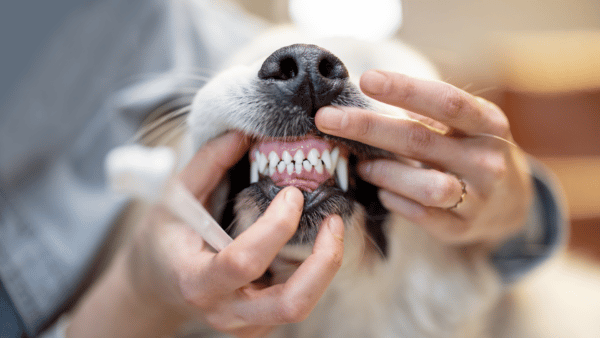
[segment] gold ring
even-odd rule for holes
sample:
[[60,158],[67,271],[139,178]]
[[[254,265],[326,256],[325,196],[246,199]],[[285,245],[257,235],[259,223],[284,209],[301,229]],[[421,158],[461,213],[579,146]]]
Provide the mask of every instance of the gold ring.
[[465,197],[467,193],[466,188],[466,183],[460,178],[459,178],[455,175],[454,175],[458,180],[461,185],[461,195],[459,201],[454,205],[446,209],[448,210],[455,209],[463,202]]

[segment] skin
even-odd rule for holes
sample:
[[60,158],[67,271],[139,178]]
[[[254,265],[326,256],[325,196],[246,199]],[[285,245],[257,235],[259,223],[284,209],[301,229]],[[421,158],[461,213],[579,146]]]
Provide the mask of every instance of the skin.
[[[418,79],[395,73],[368,70],[360,79],[361,90],[367,95],[377,100],[406,110],[413,121],[357,108],[339,107],[326,107],[319,110],[315,118],[316,126],[325,133],[351,139],[387,150],[397,155],[399,160],[376,160],[359,164],[359,173],[365,180],[381,188],[379,197],[386,208],[401,215],[419,225],[444,243],[455,245],[481,244],[490,250],[522,228],[532,199],[532,184],[523,152],[513,144],[507,117],[496,105],[443,82]],[[456,208],[451,208],[461,199],[462,189],[459,177],[466,185],[466,195]],[[411,158],[427,165],[410,165],[401,158]]]
[[[67,332],[68,337],[150,337],[170,335],[187,320],[193,319],[204,321],[217,330],[241,337],[259,337],[270,331],[274,326],[304,320],[315,306],[341,265],[343,253],[343,222],[338,215],[327,218],[322,225],[311,255],[285,283],[267,286],[251,282],[262,276],[278,252],[296,231],[303,206],[303,196],[297,188],[291,187],[282,190],[260,218],[221,252],[216,253],[188,226],[172,216],[160,205],[154,206],[140,225],[133,241],[120,252],[105,275],[86,296],[74,314]],[[241,159],[249,145],[240,133],[230,133],[209,143],[201,149],[178,177],[205,206],[216,186],[228,169]]]
[[[134,240],[119,253],[106,274],[85,297],[74,313],[67,334],[71,337],[142,337],[171,335],[183,323],[192,318],[204,321],[215,329],[241,337],[257,337],[265,335],[276,325],[301,321],[308,316],[340,267],[343,253],[343,225],[340,216],[332,216],[325,220],[317,238],[313,252],[286,283],[268,286],[252,282],[263,274],[279,250],[296,231],[303,203],[302,194],[291,186],[281,191],[261,218],[223,251],[216,253],[189,227],[176,219],[160,206],[155,206],[140,225]],[[317,127],[324,132],[372,145],[397,154],[399,160],[376,160],[359,164],[359,174],[366,180],[380,187],[380,198],[385,207],[411,220],[447,245],[480,245],[490,250],[523,227],[532,196],[532,187],[523,153],[516,147],[497,138],[512,140],[507,119],[500,109],[491,103],[444,83],[411,78],[400,74],[370,71],[362,76],[360,84],[363,91],[374,99],[406,109],[413,121],[356,108],[323,107],[315,117]],[[199,151],[178,177],[207,209],[211,194],[227,170],[237,162],[249,148],[242,134],[230,133],[209,143]],[[462,203],[451,209],[460,199],[462,189],[459,177],[465,182],[467,193]],[[412,163],[404,158],[414,159],[426,165]]]

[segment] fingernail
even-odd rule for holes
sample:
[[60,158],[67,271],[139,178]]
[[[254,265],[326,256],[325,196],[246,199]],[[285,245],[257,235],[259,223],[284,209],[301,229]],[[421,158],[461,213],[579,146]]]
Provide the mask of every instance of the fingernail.
[[320,111],[318,121],[318,125],[320,129],[331,130],[341,130],[345,128],[348,124],[346,113],[342,110],[331,106],[329,107],[321,108]]
[[361,88],[365,93],[377,95],[378,94],[384,94],[387,90],[387,83],[388,77],[386,73],[379,71],[371,70],[364,73],[361,78],[360,82]]
[[340,217],[341,216],[335,215],[329,218],[327,225],[332,233],[333,236],[339,240],[343,242],[343,238],[344,228],[343,222]]
[[296,206],[301,210],[303,206],[303,197],[302,193],[296,188],[290,187],[285,189],[287,190],[284,193],[284,197],[285,201],[289,204],[295,205]]
[[364,177],[370,177],[373,169],[373,162],[364,162],[360,164],[359,163],[358,170],[359,174]]

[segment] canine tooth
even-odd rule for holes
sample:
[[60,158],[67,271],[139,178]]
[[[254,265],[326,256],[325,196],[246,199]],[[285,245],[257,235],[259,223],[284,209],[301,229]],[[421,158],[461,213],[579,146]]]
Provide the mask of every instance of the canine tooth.
[[286,165],[291,163],[293,159],[289,152],[287,150],[285,151],[284,151],[282,155],[282,159],[285,163]]
[[304,154],[302,150],[298,150],[294,156],[294,158],[293,158],[296,164],[296,165],[301,164],[304,159],[305,159]]
[[266,166],[267,168],[268,161],[265,155],[261,153],[260,153],[258,157],[258,168],[260,173],[266,174]]
[[300,174],[302,171],[303,166],[302,162],[296,162],[295,164],[295,168],[296,174]]
[[277,169],[279,173],[282,173],[286,168],[286,163],[284,161],[280,161],[278,165],[277,164]]
[[340,149],[337,147],[336,147],[332,150],[331,154],[331,158],[332,168],[336,168],[337,167],[338,157],[339,159]]
[[288,175],[291,175],[294,170],[294,164],[292,163],[288,163],[286,167]]
[[320,161],[318,161],[317,165],[314,166],[316,171],[318,174],[322,174],[324,169],[323,163]]
[[308,161],[310,160],[305,160],[301,163],[303,164],[303,168],[307,171],[310,171],[312,168],[312,164]]
[[324,150],[321,156],[321,159],[324,165],[325,165],[325,169],[329,172],[330,175],[334,175],[333,174],[335,168],[332,164],[330,152],[327,148],[326,150]]
[[274,174],[276,170],[276,166],[271,167],[270,165],[269,167],[269,176],[272,176]]
[[336,169],[336,174],[339,186],[343,191],[347,191],[348,189],[348,166],[347,161],[344,157],[339,157]]
[[256,162],[258,161],[260,156],[260,153],[257,149],[254,153],[254,161]]
[[274,171],[280,160],[278,155],[274,152],[276,151],[271,151],[268,156],[269,164],[269,169],[270,171]]
[[307,156],[307,160],[314,166],[317,165],[317,162],[320,162],[319,156],[319,152],[318,150],[313,148],[313,149],[310,150]]
[[251,163],[250,178],[250,184],[258,182],[259,176],[258,167],[258,163],[255,161]]

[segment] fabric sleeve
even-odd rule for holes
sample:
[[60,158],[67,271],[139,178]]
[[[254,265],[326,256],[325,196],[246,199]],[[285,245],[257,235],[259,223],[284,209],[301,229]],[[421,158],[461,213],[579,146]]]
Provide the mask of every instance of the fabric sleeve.
[[503,244],[499,250],[493,253],[491,259],[494,266],[500,274],[502,280],[507,286],[517,282],[526,276],[566,246],[569,229],[568,215],[562,191],[556,178],[538,161],[531,158],[529,162],[534,186],[534,200],[524,230]]
[[2,107],[0,115],[0,277],[30,336],[35,336],[57,318],[61,312],[73,303],[75,292],[87,277],[94,259],[116,219],[128,201],[107,190],[104,174],[104,157],[109,150],[128,141],[150,112],[185,95],[190,96],[204,83],[204,79],[217,70],[228,56],[256,35],[262,26],[239,11],[217,2],[199,1],[125,0],[102,0],[91,6],[73,14],[53,36],[28,74],[13,92],[11,102]]

